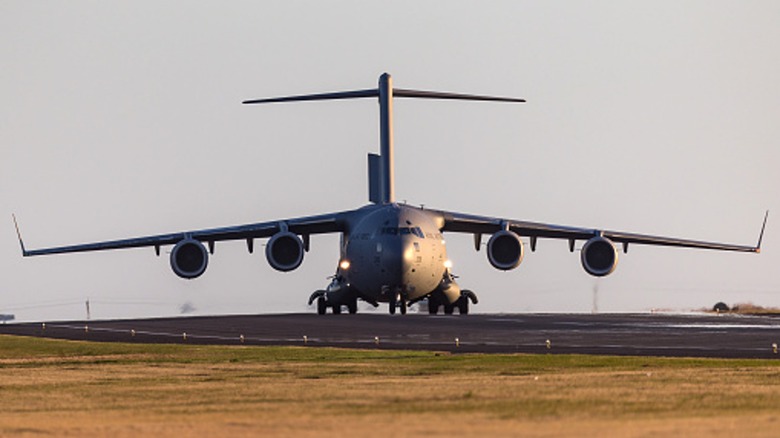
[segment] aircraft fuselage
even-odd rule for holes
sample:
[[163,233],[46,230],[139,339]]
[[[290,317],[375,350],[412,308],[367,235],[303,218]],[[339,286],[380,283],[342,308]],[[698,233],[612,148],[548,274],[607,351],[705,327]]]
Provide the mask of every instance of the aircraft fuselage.
[[448,261],[445,242],[440,231],[440,217],[419,208],[392,203],[368,206],[360,210],[348,232],[344,234],[342,245],[342,259],[338,270],[349,286],[363,298],[375,302],[388,302],[399,296],[408,302],[420,299],[435,290],[441,283],[447,269]]

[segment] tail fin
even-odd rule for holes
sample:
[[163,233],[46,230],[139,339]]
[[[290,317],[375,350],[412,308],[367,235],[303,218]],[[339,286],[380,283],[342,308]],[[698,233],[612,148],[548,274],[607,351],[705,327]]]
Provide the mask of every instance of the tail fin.
[[391,203],[395,201],[394,184],[393,110],[392,103],[394,97],[458,100],[483,101],[524,103],[525,99],[475,95],[403,89],[393,89],[391,74],[385,73],[380,76],[378,88],[362,90],[269,98],[262,99],[246,100],[243,104],[252,104],[305,101],[351,99],[373,97],[377,97],[380,105],[380,155],[369,155],[369,197],[371,202],[378,203]]
[[382,203],[382,180],[383,182],[382,173],[381,157],[379,155],[370,153],[368,156],[369,201],[376,204]]

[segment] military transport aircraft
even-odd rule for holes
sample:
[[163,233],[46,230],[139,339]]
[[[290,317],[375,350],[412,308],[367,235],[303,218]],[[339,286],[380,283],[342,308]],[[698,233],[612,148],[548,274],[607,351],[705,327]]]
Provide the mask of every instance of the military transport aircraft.
[[406,313],[408,304],[427,299],[429,313],[436,314],[442,306],[445,313],[468,314],[470,302],[476,304],[478,299],[472,291],[460,289],[451,271],[443,233],[455,232],[473,234],[476,251],[480,250],[483,235],[490,235],[486,248],[488,263],[500,270],[512,270],[522,262],[525,251],[522,236],[529,240],[531,252],[535,250],[539,238],[568,240],[570,251],[574,251],[576,241],[586,241],[581,249],[581,263],[586,272],[599,278],[614,272],[618,262],[618,243],[626,253],[629,244],[657,245],[759,253],[766,217],[756,246],[734,245],[556,225],[430,209],[396,203],[394,193],[393,98],[402,98],[468,100],[523,103],[523,99],[447,93],[393,88],[391,76],[386,73],[380,76],[377,88],[352,91],[248,100],[244,104],[365,98],[378,98],[380,115],[380,155],[368,154],[370,204],[353,210],[234,226],[43,249],[27,250],[19,234],[23,255],[28,256],[139,247],[154,247],[159,257],[161,246],[174,245],[170,255],[170,265],[175,274],[188,280],[203,275],[216,241],[245,240],[249,253],[253,252],[255,239],[270,238],[265,247],[266,260],[276,270],[286,272],[299,268],[309,247],[311,234],[341,233],[340,256],[334,277],[326,289],[314,292],[309,299],[310,306],[316,300],[318,314],[325,314],[328,308],[338,315],[344,305],[351,314],[357,312],[357,300],[363,300],[377,307],[380,302],[389,303],[389,314]]

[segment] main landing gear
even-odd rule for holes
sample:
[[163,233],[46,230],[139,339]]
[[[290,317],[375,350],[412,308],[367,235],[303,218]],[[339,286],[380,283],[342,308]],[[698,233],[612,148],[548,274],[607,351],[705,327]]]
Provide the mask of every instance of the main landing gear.
[[[309,305],[316,303],[316,307],[318,315],[325,315],[329,308],[333,314],[341,314],[345,307],[349,314],[357,314],[357,303],[358,297],[353,293],[343,294],[321,290],[317,290],[310,296]],[[451,304],[444,294],[437,290],[427,296],[428,314],[435,315],[439,313],[439,309],[443,307],[443,313],[447,315],[454,315],[456,308],[461,316],[469,313],[471,304],[477,304],[478,300],[476,294],[469,290],[462,290],[459,298]],[[388,308],[390,316],[399,312],[403,315],[407,314],[409,306],[419,300],[415,300],[410,303],[401,293],[389,296]],[[377,302],[367,301],[375,307],[379,306]]]
[[345,305],[349,314],[357,314],[357,297],[349,297],[345,299],[339,300],[328,299],[327,291],[319,290],[312,294],[309,300],[309,306],[316,300],[317,312],[319,315],[323,315],[327,313],[327,309],[330,307],[333,314],[341,314],[343,305],[344,307]]
[[470,304],[478,304],[478,299],[476,294],[469,290],[463,290],[460,297],[454,303],[448,303],[446,299],[442,296],[437,296],[437,294],[431,294],[428,298],[428,308],[429,314],[434,315],[438,313],[439,308],[443,306],[444,314],[448,315],[452,315],[457,308],[460,315],[465,315],[469,313]]

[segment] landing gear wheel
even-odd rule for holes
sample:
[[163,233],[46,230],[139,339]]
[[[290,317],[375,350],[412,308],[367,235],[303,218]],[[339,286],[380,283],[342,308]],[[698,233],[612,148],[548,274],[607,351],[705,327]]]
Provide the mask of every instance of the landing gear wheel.
[[400,311],[402,315],[405,315],[407,312],[407,301],[402,298],[400,302]]
[[317,312],[319,315],[323,315],[326,313],[327,305],[324,297],[320,296],[317,300]]
[[429,296],[428,301],[428,311],[430,315],[436,315],[438,312],[440,305],[437,300]]
[[452,315],[454,310],[454,304],[445,304],[444,307],[444,313],[447,315]]
[[349,314],[356,314],[357,312],[357,299],[353,299],[355,300],[350,300],[348,304],[347,305]]
[[469,301],[468,297],[464,296],[463,296],[458,300],[457,305],[459,310],[459,314],[462,315],[467,315],[469,312]]
[[389,303],[389,313],[392,315],[396,314],[397,296],[393,294],[390,298]]
[[334,304],[332,307],[332,313],[335,315],[337,315],[341,313],[341,304]]

